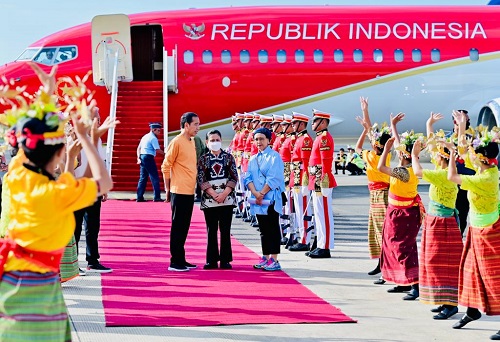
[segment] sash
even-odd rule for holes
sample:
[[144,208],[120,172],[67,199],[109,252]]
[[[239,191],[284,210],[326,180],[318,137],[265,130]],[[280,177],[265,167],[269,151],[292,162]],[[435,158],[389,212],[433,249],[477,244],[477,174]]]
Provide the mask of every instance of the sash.
[[458,212],[455,208],[450,208],[443,205],[437,202],[430,200],[429,203],[429,208],[428,210],[430,215],[440,217],[450,217],[457,216]]
[[368,188],[371,192],[373,190],[377,190],[388,189],[389,187],[389,183],[382,182],[378,182],[370,181],[368,184]]
[[484,214],[475,212],[471,209],[469,214],[470,220],[470,225],[476,228],[488,227],[494,224],[499,218],[499,214],[498,210],[490,213]]
[[389,205],[393,205],[391,206],[402,209],[406,209],[414,206],[418,206],[419,207],[420,215],[420,223],[422,223],[424,217],[426,212],[423,204],[419,195],[418,194],[413,198],[409,198],[398,196],[390,192],[389,191],[389,195],[388,199]]
[[53,272],[59,272],[60,262],[65,248],[50,252],[36,251],[20,246],[10,239],[0,239],[1,246],[0,247],[0,280],[2,277],[4,272],[4,268],[8,258],[9,253],[12,251],[15,257],[19,259],[23,259],[39,267],[48,268]]

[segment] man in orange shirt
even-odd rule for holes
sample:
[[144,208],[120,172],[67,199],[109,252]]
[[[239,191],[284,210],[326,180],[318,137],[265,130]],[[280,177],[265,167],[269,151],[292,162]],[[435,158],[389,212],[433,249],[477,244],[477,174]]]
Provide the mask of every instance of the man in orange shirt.
[[185,244],[191,220],[194,203],[194,197],[196,185],[197,173],[197,165],[195,144],[193,138],[198,134],[200,121],[198,115],[192,112],[187,112],[182,115],[181,120],[181,133],[172,140],[168,146],[164,161],[161,167],[165,183],[166,197],[166,202],[171,202],[172,214],[172,225],[170,235],[170,248],[171,258],[168,270],[182,272],[197,267],[187,262],[185,256]]

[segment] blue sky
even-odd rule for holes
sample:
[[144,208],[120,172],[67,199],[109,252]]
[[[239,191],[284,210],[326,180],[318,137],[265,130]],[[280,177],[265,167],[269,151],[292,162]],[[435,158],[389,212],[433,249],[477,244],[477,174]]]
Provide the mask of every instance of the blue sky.
[[29,45],[41,38],[66,28],[90,21],[96,15],[101,14],[122,13],[129,14],[142,12],[175,9],[219,7],[227,7],[232,5],[243,6],[292,5],[402,5],[486,5],[489,0],[436,0],[432,1],[422,0],[393,1],[387,0],[366,0],[334,1],[322,0],[318,1],[310,0],[287,1],[273,0],[176,0],[95,0],[76,1],[60,0],[1,0],[0,5],[0,64],[12,61]]

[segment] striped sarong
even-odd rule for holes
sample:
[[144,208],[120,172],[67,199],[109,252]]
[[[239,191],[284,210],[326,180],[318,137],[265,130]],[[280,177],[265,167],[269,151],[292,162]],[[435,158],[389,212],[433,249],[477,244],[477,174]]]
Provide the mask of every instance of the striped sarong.
[[55,271],[44,274],[24,271],[13,271],[4,273],[0,285],[0,341],[71,341],[71,331],[67,312],[62,293],[59,276]]
[[70,241],[64,250],[60,265],[60,272],[61,282],[65,282],[71,280],[79,275],[79,270],[77,249],[76,242],[74,235],[73,234]]
[[384,189],[370,190],[370,204],[368,222],[368,245],[370,257],[371,259],[380,258],[382,242],[382,232],[388,204],[388,188]]
[[383,278],[387,281],[393,282],[399,285],[410,285],[418,283],[419,272],[417,242],[416,241],[420,226],[420,211],[419,206],[414,206],[407,208],[401,208],[388,204],[386,217],[384,222],[381,259],[381,267]]
[[488,315],[500,315],[500,219],[491,226],[480,228],[470,226],[468,232],[461,260],[460,268],[459,289],[459,304],[468,307],[476,308],[484,312]]
[[461,234],[455,217],[440,217],[427,214],[424,220],[424,224],[421,243],[419,273],[419,300],[424,303],[429,304],[458,306],[458,284],[461,254],[463,250],[463,244]]

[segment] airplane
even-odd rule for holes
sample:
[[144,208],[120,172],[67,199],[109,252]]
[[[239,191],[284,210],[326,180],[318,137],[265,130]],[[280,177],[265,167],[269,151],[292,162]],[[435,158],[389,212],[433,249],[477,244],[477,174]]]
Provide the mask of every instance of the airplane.
[[[312,116],[313,108],[332,113],[330,129],[335,138],[357,137],[362,129],[355,119],[360,113],[359,96],[368,97],[372,122],[388,122],[390,113],[404,112],[406,116],[399,128],[424,132],[426,119],[431,111],[449,115],[449,120],[435,127],[448,129],[452,126],[451,113],[453,109],[468,109],[472,121],[492,126],[499,122],[500,108],[500,53],[497,48],[500,44],[500,8],[493,6],[430,6],[369,7],[353,6],[277,6],[273,7],[241,7],[164,11],[130,15],[131,51],[133,83],[163,81],[164,49],[173,61],[174,81],[162,95],[168,104],[168,133],[171,137],[179,132],[180,115],[191,110],[200,116],[202,133],[213,128],[220,128],[225,139],[232,136],[230,118],[236,112],[255,112],[266,115],[299,112]],[[0,67],[0,75],[28,86],[28,92],[36,90],[39,84],[27,62],[32,61],[49,70],[52,65],[59,64],[59,76],[84,76],[92,67],[91,23],[86,23],[48,36],[32,44],[14,61]],[[108,116],[111,96],[104,87],[88,84],[101,109],[101,116]],[[135,99],[147,108],[147,100]]]

